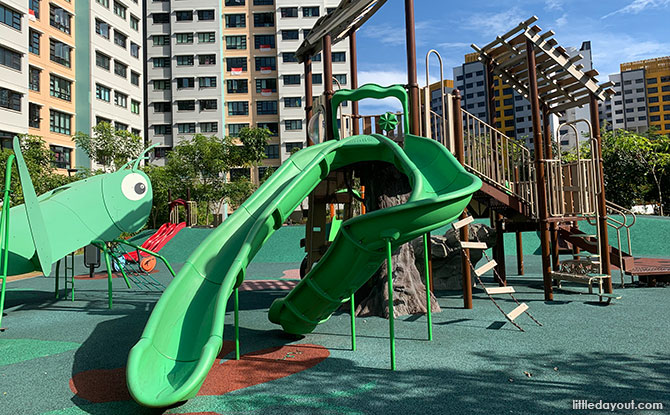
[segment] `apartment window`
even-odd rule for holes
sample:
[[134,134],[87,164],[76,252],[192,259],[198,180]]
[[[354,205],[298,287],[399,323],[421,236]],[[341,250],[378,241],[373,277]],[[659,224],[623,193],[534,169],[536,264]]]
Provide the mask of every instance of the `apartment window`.
[[110,64],[111,58],[106,55],[100,52],[96,51],[96,66],[103,68],[103,69],[110,70]]
[[300,75],[283,75],[283,81],[284,85],[299,85],[300,83]]
[[154,24],[164,24],[169,23],[170,19],[170,17],[169,13],[153,13],[152,15],[152,19]]
[[633,103],[634,100],[631,98],[629,99],[625,99],[625,103]]
[[638,121],[646,121],[647,117],[645,116],[639,116],[638,119]]
[[231,50],[245,50],[247,47],[247,41],[246,36],[242,35],[236,35],[234,36],[226,36],[226,49]]
[[160,46],[169,45],[170,43],[170,36],[168,35],[154,35],[153,37],[152,35],[153,45],[156,46]]
[[194,64],[194,56],[192,55],[180,55],[176,56],[176,64],[179,66],[193,66]]
[[170,80],[168,79],[165,79],[161,80],[153,80],[153,89],[156,90],[169,90],[170,88]]
[[240,179],[243,178],[249,179],[250,177],[250,170],[247,168],[234,168],[230,170],[230,175],[231,181],[235,181]]
[[311,29],[302,29],[303,34],[303,38],[307,38],[309,36]]
[[274,0],[254,0],[253,3],[253,5],[274,5]]
[[216,55],[214,54],[205,54],[201,55],[198,55],[199,66],[200,65],[215,65],[216,63]]
[[125,21],[126,16],[126,12],[127,8],[124,5],[117,1],[114,1],[113,6],[113,10],[116,15],[124,19]]
[[245,79],[235,79],[231,80],[226,80],[227,92],[232,94],[237,93],[248,93],[248,81]]
[[273,11],[269,13],[254,13],[254,27],[274,27],[274,17],[275,15]]
[[62,134],[71,135],[71,115],[52,109],[50,112],[50,131]]
[[225,14],[225,20],[226,28],[242,28],[246,27],[245,13],[241,13],[239,14]]
[[3,23],[17,30],[21,30],[21,13],[18,12],[6,6],[0,4],[0,23]]
[[134,58],[139,58],[139,45],[134,43],[135,42],[131,42],[130,45],[130,52],[131,56],[136,57]]
[[200,132],[203,133],[214,133],[218,132],[218,123],[216,122],[202,122],[198,125],[200,125]]
[[131,75],[130,78],[131,84],[136,85],[134,86],[139,86],[139,80],[140,76],[139,73],[137,73],[133,71],[131,71]]
[[198,39],[199,43],[213,43],[216,41],[216,37],[215,32],[202,32],[198,33]]
[[650,113],[654,112],[658,112],[660,111],[660,107],[658,106],[651,106],[649,107],[649,111]]
[[246,101],[234,101],[232,102],[228,102],[228,115],[232,116],[233,115],[249,115],[249,103]]
[[261,94],[266,93],[272,93],[277,92],[277,80],[274,78],[268,78],[266,79],[256,79],[256,92]]
[[71,157],[72,149],[62,146],[50,145],[50,150],[53,156],[52,164],[57,168],[66,169],[71,167]]
[[157,135],[170,135],[172,134],[172,130],[171,125],[167,124],[157,124],[159,125],[154,125],[154,134]]
[[127,46],[126,47],[127,40],[127,36],[124,34],[115,29],[114,32],[114,43],[124,48],[124,50]]
[[269,57],[256,57],[255,60],[255,68],[257,71],[272,70],[270,71],[276,70],[276,58],[273,56]]
[[282,18],[292,18],[290,17],[297,18],[298,16],[298,7],[283,7],[281,8],[280,9],[280,13]]
[[229,135],[233,137],[237,137],[242,129],[244,128],[248,128],[250,124],[246,123],[238,123],[236,124],[228,124],[228,129]]
[[321,53],[318,53],[311,58],[312,62],[320,62],[321,60]]
[[284,100],[284,106],[290,108],[301,107],[301,97],[285,97]]
[[0,87],[0,107],[17,111],[21,111],[21,104],[22,94],[2,87]]
[[127,70],[128,66],[117,60],[115,60],[114,65],[114,73],[119,76],[123,77],[125,79],[127,76]]
[[30,0],[29,3],[29,10],[31,10],[36,19],[40,19],[40,1],[42,0]]
[[170,102],[154,102],[153,105],[155,114],[156,113],[161,113],[170,112],[171,110]]
[[130,25],[133,30],[138,31],[139,31],[139,19],[136,17],[132,15],[130,17]]
[[279,145],[277,144],[270,144],[265,147],[265,153],[267,158],[270,159],[278,159],[279,157]]
[[670,101],[670,95],[665,95],[662,97],[662,101],[667,102],[665,101]]
[[200,88],[215,88],[217,85],[217,78],[215,77],[199,77],[198,79]]
[[131,104],[130,107],[131,113],[135,114],[139,114],[140,112],[140,102],[135,100],[131,100]]
[[38,32],[32,29],[30,29],[29,34],[29,49],[30,53],[37,55],[41,54],[40,53],[40,42],[41,34]]
[[112,121],[106,118],[98,116],[96,116],[96,125],[103,123],[111,124],[112,122]]
[[104,86],[99,84],[96,84],[96,98],[107,102],[110,102],[111,98],[110,97],[110,92],[111,92],[110,88]]
[[332,52],[332,62],[345,62],[346,60],[346,53],[344,52]]
[[282,40],[298,40],[299,38],[299,30],[295,29],[296,30],[283,30],[281,31],[282,35]]
[[298,61],[294,52],[283,52],[282,55],[282,60],[285,64],[286,63],[298,62]]
[[299,150],[303,148],[303,144],[301,143],[285,143],[286,152],[290,154],[294,153],[293,152],[293,150]]
[[275,35],[254,35],[254,41],[255,49],[267,49],[269,48],[274,49],[276,46]]
[[114,101],[115,105],[125,108],[127,107],[127,100],[128,96],[125,94],[115,91],[114,97]]
[[40,78],[41,70],[37,68],[31,66],[29,69],[29,89],[35,91],[40,91]]
[[225,6],[244,6],[245,4],[245,0],[225,0]]
[[277,101],[258,101],[256,102],[257,106],[257,115],[272,115],[277,114],[277,107],[278,109]]
[[186,134],[195,133],[196,128],[196,124],[194,123],[177,123],[178,133],[182,134]]
[[658,87],[649,87],[651,88],[647,88],[647,93],[650,94],[658,93]]
[[332,76],[342,85],[346,84],[347,82],[347,75],[345,74],[336,74]]
[[513,105],[513,99],[511,98],[506,98],[508,99],[504,99],[503,104],[503,105],[507,106],[508,105]]
[[190,9],[185,11],[175,11],[176,21],[192,21],[193,19],[193,13]]
[[638,97],[637,100],[637,102],[643,102],[645,101],[644,97]]
[[277,122],[271,122],[269,123],[257,123],[257,127],[262,129],[266,129],[270,131],[271,136],[278,136],[279,132],[279,127]]
[[215,18],[215,13],[213,9],[209,9],[205,10],[199,10],[197,11],[198,19],[199,20],[207,21],[216,19]]
[[226,58],[226,62],[227,70],[231,71],[236,68],[240,69],[243,71],[247,71],[247,58],[245,57],[240,57],[238,58]]
[[199,100],[200,111],[204,111],[215,110],[218,108],[217,100],[215,99],[201,99],[203,100]]
[[29,127],[34,128],[40,128],[41,120],[40,111],[41,113],[41,106],[37,104],[31,103],[29,103]]
[[71,47],[66,44],[61,42],[54,39],[50,39],[50,60],[57,63],[67,67],[71,67]]
[[302,11],[303,17],[318,17],[319,15],[319,7],[317,6],[314,6],[310,7],[302,7]]
[[169,67],[170,65],[170,58],[168,57],[153,57],[152,59],[152,63],[154,68]]
[[195,84],[195,78],[191,77],[184,77],[182,78],[176,78],[177,86],[178,89],[189,88],[194,88]]
[[322,79],[322,74],[312,74],[312,83],[315,85],[322,84],[323,80]]
[[193,43],[194,37],[193,38],[193,33],[177,33],[176,36],[176,43],[179,44],[188,44]]
[[661,90],[663,91],[661,92],[670,92],[670,85],[665,85],[667,86],[662,86]]
[[178,100],[180,101],[176,101],[178,111],[194,111],[195,109],[195,100]]
[[50,77],[50,95],[54,97],[68,101],[71,101],[71,88],[72,82],[68,80],[58,76],[51,74]]
[[302,120],[297,119],[299,120],[286,120],[284,121],[286,130],[301,130],[302,128]]

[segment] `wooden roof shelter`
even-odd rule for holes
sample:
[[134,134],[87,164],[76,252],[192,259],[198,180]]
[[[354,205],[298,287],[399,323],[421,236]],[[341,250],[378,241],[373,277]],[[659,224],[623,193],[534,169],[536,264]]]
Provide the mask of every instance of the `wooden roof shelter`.
[[385,4],[386,0],[342,0],[336,9],[318,19],[309,33],[296,52],[296,56],[299,62],[303,62],[308,58],[313,56],[323,49],[322,40],[324,36],[330,34],[333,45],[342,40],[346,39],[350,32],[357,30],[362,25],[380,8]]
[[592,94],[602,102],[615,93],[611,81],[599,85],[595,77],[599,73],[595,70],[583,71],[583,66],[575,63],[581,59],[581,54],[570,57],[565,48],[561,47],[553,37],[555,33],[551,30],[543,33],[541,28],[534,24],[538,17],[533,16],[481,48],[474,44],[470,45],[479,55],[479,59],[491,67],[492,71],[526,98],[530,97],[530,86],[526,46],[528,39],[532,43],[536,58],[536,66],[538,93],[539,100],[549,113],[561,113],[570,108],[582,106],[589,103]]

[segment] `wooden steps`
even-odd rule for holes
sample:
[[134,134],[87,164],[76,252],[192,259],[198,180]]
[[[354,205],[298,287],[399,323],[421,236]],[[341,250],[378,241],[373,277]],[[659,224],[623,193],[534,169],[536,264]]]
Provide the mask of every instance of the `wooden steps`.
[[514,321],[518,316],[527,311],[529,307],[526,303],[521,303],[520,305],[516,307],[516,308],[506,315],[511,321]]

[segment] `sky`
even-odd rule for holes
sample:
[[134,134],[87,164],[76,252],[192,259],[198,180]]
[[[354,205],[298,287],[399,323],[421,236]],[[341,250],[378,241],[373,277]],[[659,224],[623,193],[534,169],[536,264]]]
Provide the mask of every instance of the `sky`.
[[[591,40],[594,67],[600,74],[598,81],[607,82],[607,75],[619,72],[619,63],[670,55],[670,0],[599,0],[490,1],[478,0],[459,1],[443,0],[415,0],[416,43],[419,85],[425,85],[425,55],[431,49],[437,49],[444,62],[444,75],[446,79],[453,79],[453,67],[464,63],[464,55],[473,51],[471,44],[483,46],[535,14],[538,18],[537,25],[544,30],[552,30],[557,34],[553,37],[564,47],[572,46],[579,48],[583,41]],[[357,37],[359,85],[370,82],[381,84],[407,83],[406,54],[404,24],[404,0],[387,0],[380,10],[358,30]],[[361,103],[361,114],[378,114],[398,107],[390,100],[375,101],[367,100]],[[432,55],[430,65],[431,83],[439,78],[439,66],[436,58]]]

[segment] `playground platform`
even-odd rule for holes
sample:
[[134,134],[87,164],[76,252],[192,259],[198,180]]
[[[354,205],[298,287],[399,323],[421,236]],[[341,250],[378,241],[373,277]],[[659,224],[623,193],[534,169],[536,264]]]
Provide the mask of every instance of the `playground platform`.
[[[305,337],[288,336],[266,318],[269,305],[296,283],[297,270],[304,254],[298,245],[305,232],[303,226],[282,227],[268,240],[249,267],[246,280],[240,291],[241,361],[234,361],[232,303],[226,319],[224,350],[216,361],[199,395],[182,405],[157,411],[139,406],[129,397],[125,384],[125,368],[129,350],[137,342],[162,288],[146,284],[127,289],[121,279],[114,279],[114,309],[107,309],[106,279],[76,279],[76,300],[54,299],[52,278],[36,277],[9,281],[3,325],[8,329],[0,334],[0,414],[218,414],[241,413],[264,414],[326,414],[447,413],[504,414],[572,413],[573,400],[617,402],[660,402],[669,408],[670,362],[666,349],[670,341],[667,318],[668,287],[619,289],[615,273],[615,291],[624,297],[605,307],[594,297],[556,293],[554,302],[544,302],[536,233],[524,233],[525,276],[517,276],[512,242],[506,244],[508,282],[516,288],[519,300],[529,304],[543,327],[539,327],[523,316],[517,320],[527,331],[521,332],[509,325],[481,291],[474,289],[474,309],[464,310],[461,292],[437,292],[442,312],[433,314],[434,340],[427,342],[425,315],[403,316],[396,320],[397,371],[388,370],[388,321],[379,317],[357,318],[357,352],[350,351],[349,314],[340,311]],[[651,237],[670,233],[670,219],[642,217],[633,229],[636,255],[670,259],[666,242]],[[178,272],[189,253],[211,232],[205,229],[184,229],[162,251]],[[161,263],[154,278],[166,286],[170,282],[170,275]],[[633,413],[665,413],[661,411],[638,411]],[[88,274],[82,266],[75,274]]]

